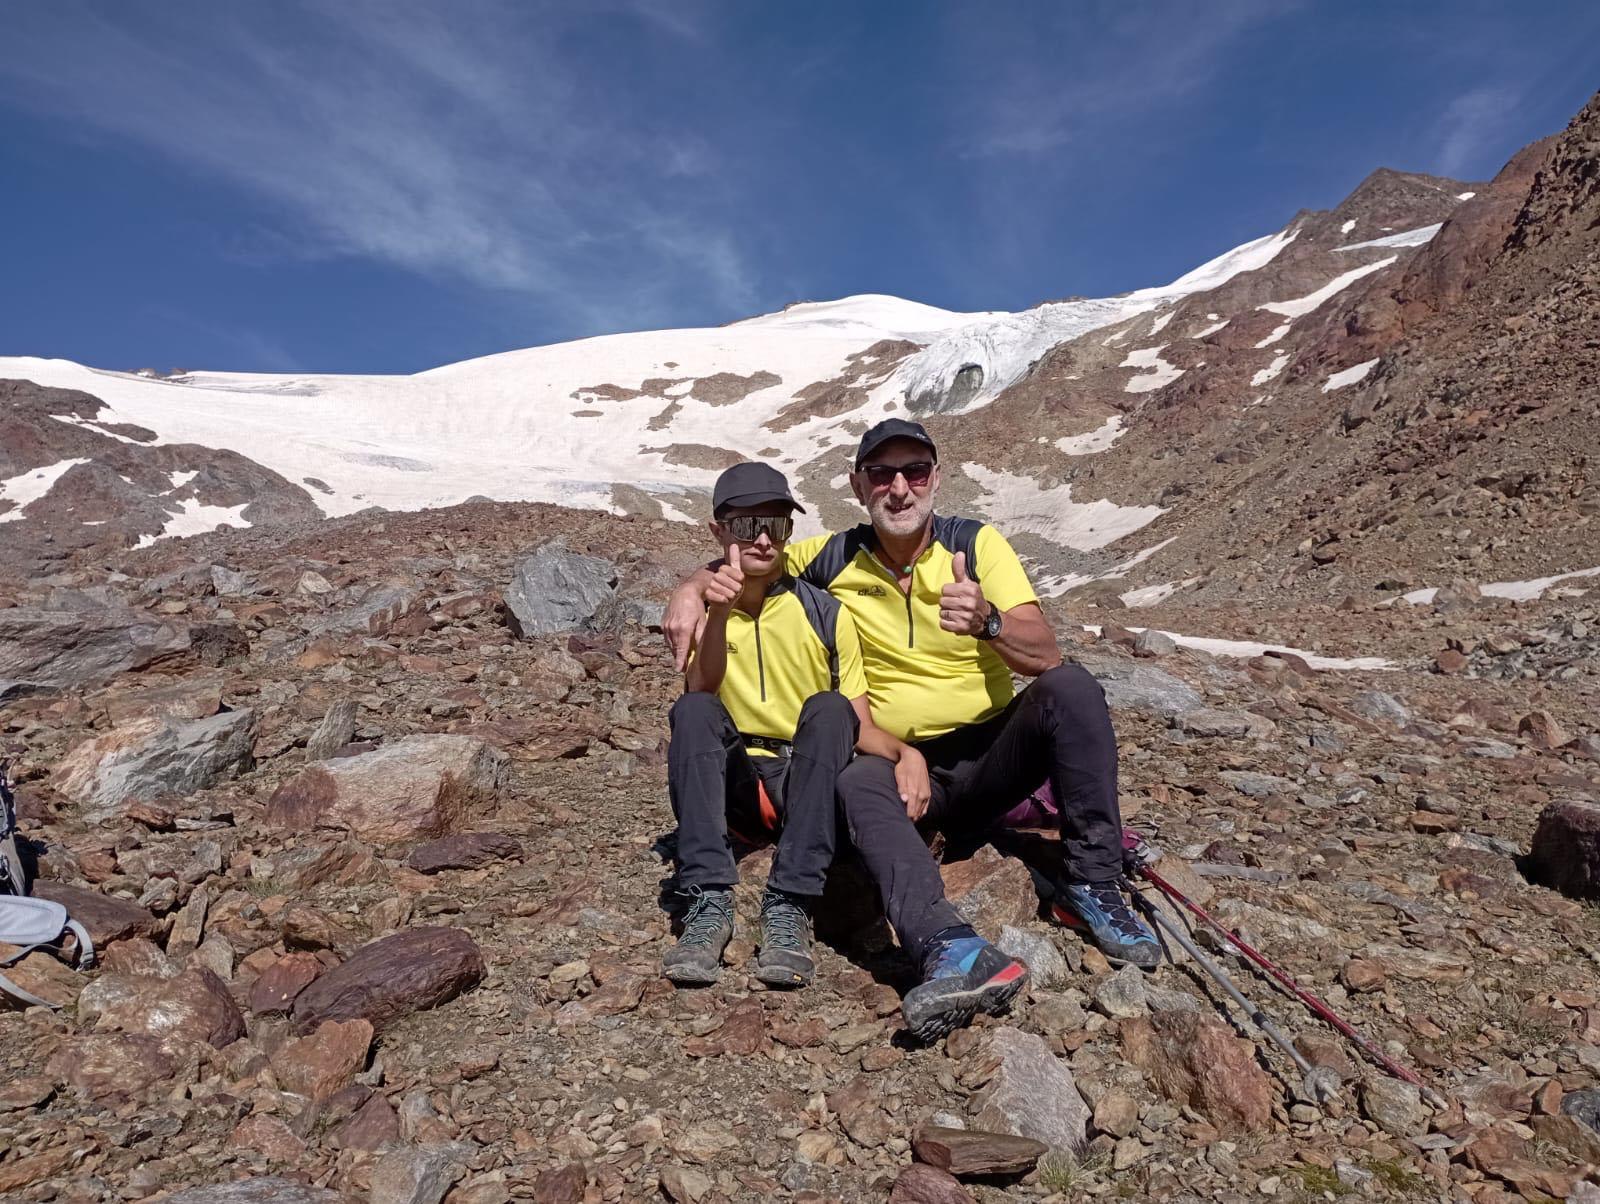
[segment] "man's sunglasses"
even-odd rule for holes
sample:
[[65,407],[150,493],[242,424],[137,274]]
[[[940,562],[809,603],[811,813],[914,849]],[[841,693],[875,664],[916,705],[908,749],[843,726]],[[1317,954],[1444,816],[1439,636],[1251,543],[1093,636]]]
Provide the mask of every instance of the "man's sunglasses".
[[932,461],[917,461],[902,465],[890,465],[876,464],[863,466],[860,470],[866,475],[870,484],[876,489],[892,485],[897,475],[903,474],[909,486],[919,488],[927,485],[935,466]]
[[794,519],[789,516],[738,515],[722,519],[721,523],[730,536],[741,542],[755,542],[764,529],[772,541],[779,542],[788,539],[792,532]]

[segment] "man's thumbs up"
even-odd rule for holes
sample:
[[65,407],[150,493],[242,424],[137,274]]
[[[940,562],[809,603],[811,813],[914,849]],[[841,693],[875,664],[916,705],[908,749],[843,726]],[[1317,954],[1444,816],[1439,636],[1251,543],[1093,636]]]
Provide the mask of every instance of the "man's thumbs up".
[[979,584],[968,578],[965,552],[956,552],[952,560],[953,581],[942,588],[940,602],[940,625],[945,630],[964,635],[976,635],[983,631],[988,614],[988,607]]
[[742,565],[740,549],[737,541],[730,541],[725,550],[725,560],[727,565],[737,572],[742,573]]

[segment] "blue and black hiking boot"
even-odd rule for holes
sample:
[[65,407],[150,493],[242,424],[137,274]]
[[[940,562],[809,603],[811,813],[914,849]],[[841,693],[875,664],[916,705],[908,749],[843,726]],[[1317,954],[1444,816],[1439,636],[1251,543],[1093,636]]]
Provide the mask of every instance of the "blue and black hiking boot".
[[731,939],[734,928],[733,892],[729,888],[691,886],[680,892],[690,900],[683,922],[682,933],[676,945],[665,954],[662,964],[664,976],[678,985],[701,986],[713,984],[719,976],[721,954]]
[[761,942],[756,964],[756,978],[773,987],[802,987],[810,984],[815,974],[815,963],[810,949],[809,918],[804,898],[769,887],[764,893],[761,906]]
[[918,1041],[931,1042],[969,1023],[979,1010],[992,1015],[1004,1011],[1027,982],[1027,966],[1003,954],[999,949],[977,935],[961,935],[958,929],[952,937],[934,940],[927,955],[923,981],[904,996],[901,1009],[907,1028]]
[[1138,918],[1116,882],[1103,883],[1057,884],[1056,898],[1051,910],[1052,917],[1058,922],[1086,934],[1110,962],[1152,969],[1162,961],[1161,947],[1152,931]]

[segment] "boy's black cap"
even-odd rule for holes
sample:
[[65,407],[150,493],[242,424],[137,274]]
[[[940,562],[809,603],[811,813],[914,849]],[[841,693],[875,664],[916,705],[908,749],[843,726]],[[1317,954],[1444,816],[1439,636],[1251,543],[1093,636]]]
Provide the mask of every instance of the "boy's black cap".
[[731,466],[718,477],[713,490],[713,515],[719,519],[727,508],[750,506],[773,501],[785,501],[795,511],[805,512],[803,507],[794,499],[785,475],[766,463],[746,462]]
[[872,427],[863,434],[854,461],[854,467],[859,470],[864,460],[881,445],[893,439],[902,438],[914,440],[927,446],[937,463],[937,449],[934,442],[920,423],[897,418],[888,418]]

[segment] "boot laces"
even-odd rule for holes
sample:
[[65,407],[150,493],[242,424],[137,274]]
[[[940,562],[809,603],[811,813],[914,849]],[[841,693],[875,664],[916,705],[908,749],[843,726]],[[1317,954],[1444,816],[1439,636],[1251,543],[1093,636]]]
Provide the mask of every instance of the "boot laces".
[[708,892],[697,886],[692,886],[681,892],[692,900],[684,918],[683,929],[679,944],[686,945],[711,945],[729,919],[731,898],[729,892],[721,891]]
[[1097,884],[1087,884],[1079,888],[1089,894],[1105,915],[1111,925],[1120,935],[1131,938],[1141,938],[1147,935],[1143,926],[1128,904],[1118,886],[1110,883]]
[[762,899],[761,920],[764,944],[770,947],[800,948],[804,943],[806,923],[805,910],[792,899],[774,891],[768,891]]

